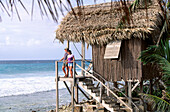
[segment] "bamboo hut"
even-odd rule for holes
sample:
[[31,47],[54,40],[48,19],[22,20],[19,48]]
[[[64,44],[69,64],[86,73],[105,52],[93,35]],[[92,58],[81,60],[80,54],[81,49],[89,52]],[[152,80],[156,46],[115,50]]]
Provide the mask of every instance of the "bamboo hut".
[[[121,5],[120,2],[106,3],[93,5],[83,6],[81,12],[78,7],[74,8],[75,14],[71,11],[64,17],[61,23],[56,31],[56,38],[62,42],[66,41],[64,40],[75,42],[85,42],[92,46],[92,54],[93,70],[102,77],[109,82],[117,83],[117,81],[125,80],[126,84],[126,93],[130,98],[132,92],[139,83],[141,85],[143,80],[151,80],[159,75],[159,71],[156,71],[154,67],[150,65],[142,65],[141,61],[138,59],[140,54],[142,50],[146,49],[147,46],[156,43],[160,33],[163,21],[162,13],[160,7],[158,3],[152,1],[152,5],[147,5],[147,12],[145,7],[138,7],[131,15],[130,21],[123,21],[122,19],[125,15],[124,11],[120,10]],[[119,45],[117,53],[117,58],[105,58],[106,53],[108,45],[112,44],[115,42],[119,42]],[[139,80],[137,84],[132,87],[131,82],[135,82],[135,80]],[[110,51],[115,50],[114,47]],[[142,86],[141,87],[142,92]]]
[[[149,66],[143,66],[138,58],[142,50],[146,49],[147,46],[156,42],[157,38],[159,37],[160,29],[162,25],[161,11],[159,6],[156,2],[155,4],[148,7],[147,12],[146,9],[141,7],[136,10],[132,15],[132,19],[129,23],[125,23],[122,29],[116,28],[120,25],[121,19],[125,14],[119,10],[120,4],[119,2],[114,2],[112,8],[110,3],[104,3],[102,4],[85,6],[82,12],[83,16],[76,16],[79,18],[75,18],[74,12],[69,12],[63,20],[56,31],[56,38],[62,42],[65,40],[67,40],[75,42],[79,42],[84,41],[92,46],[92,55],[93,65],[94,71],[96,71],[103,76],[106,80],[111,81],[117,81],[122,79],[125,80],[133,80],[137,79],[141,80],[141,78],[145,79],[149,79],[153,78],[157,74],[155,70],[150,70],[153,68]],[[104,59],[105,50],[107,45],[112,42],[116,40],[122,40],[119,57],[118,59]],[[73,9],[78,12],[78,8]]]

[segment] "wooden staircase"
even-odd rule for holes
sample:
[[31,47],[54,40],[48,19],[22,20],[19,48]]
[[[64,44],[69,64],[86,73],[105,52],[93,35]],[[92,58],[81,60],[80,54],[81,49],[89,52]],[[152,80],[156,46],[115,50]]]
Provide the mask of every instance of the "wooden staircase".
[[[125,112],[123,111],[129,112],[133,112],[134,108],[138,110],[134,112],[139,112],[139,110],[137,106],[130,100],[132,99],[128,99],[126,95],[118,89],[114,87],[114,90],[112,90],[104,83],[108,83],[100,74],[95,74],[95,77],[93,74],[95,72],[91,73],[90,74],[89,70],[86,70],[79,65],[74,62],[73,63],[73,78],[59,77],[58,74],[58,63],[56,60],[56,111],[58,111],[59,107],[59,99],[58,86],[58,82],[60,81],[64,81],[64,83],[66,86],[68,90],[71,95],[71,99],[73,108],[72,111],[74,112],[74,103],[77,107],[79,105],[75,104],[78,103],[78,92],[75,93],[76,96],[74,98],[74,90],[76,91],[81,90],[81,92],[89,99],[90,99],[86,94],[86,93],[91,96],[95,100],[97,101],[97,104],[101,105],[106,109],[111,112]],[[76,66],[81,69],[84,73],[84,75],[78,75],[76,72],[75,66]],[[70,81],[72,85],[70,90],[65,81]],[[123,101],[122,97],[119,97],[117,94],[118,93],[120,93],[125,96]],[[86,92],[85,94],[82,90],[82,89]],[[129,102],[127,103],[126,101],[128,100]],[[73,88],[77,88],[76,90]],[[97,86],[96,84],[97,82]],[[97,78],[96,76],[97,75]]]
[[133,111],[131,109],[127,107],[122,105],[116,97],[111,97],[108,95],[107,94],[105,90],[103,88],[101,92],[100,89],[101,91],[101,87],[96,87],[94,83],[92,78],[86,78],[82,80],[79,80],[79,84],[78,85],[82,88],[91,96],[104,107],[109,111],[112,112],[122,112],[126,111],[129,112]]

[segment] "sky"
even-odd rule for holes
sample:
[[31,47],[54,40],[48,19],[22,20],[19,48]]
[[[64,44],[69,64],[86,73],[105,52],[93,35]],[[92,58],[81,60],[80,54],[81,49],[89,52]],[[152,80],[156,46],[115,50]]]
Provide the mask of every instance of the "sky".
[[[63,44],[61,43],[57,40],[55,40],[55,31],[63,17],[62,14],[59,14],[59,23],[55,23],[52,19],[45,16],[42,18],[40,14],[40,11],[36,2],[35,3],[34,8],[33,19],[32,20],[30,14],[27,14],[24,9],[19,5],[21,4],[17,4],[19,12],[21,18],[20,22],[15,11],[12,16],[13,17],[9,17],[5,12],[0,9],[0,13],[2,20],[0,23],[0,60],[50,60],[54,60],[59,59],[63,57],[64,51],[63,49],[68,45],[66,45],[67,41]],[[70,47],[77,60],[78,59],[82,58],[80,56],[74,47],[72,43],[71,42]],[[29,12],[31,12],[31,0],[24,1],[22,0],[26,7]],[[92,49],[90,46],[86,51],[86,58],[89,59],[92,57]],[[81,43],[76,43],[76,45],[80,52],[81,52]],[[91,1],[87,1],[83,3],[86,5],[90,4],[94,4],[95,3]],[[105,1],[103,0],[98,0],[97,3],[101,3]],[[71,2],[74,4],[76,3]]]

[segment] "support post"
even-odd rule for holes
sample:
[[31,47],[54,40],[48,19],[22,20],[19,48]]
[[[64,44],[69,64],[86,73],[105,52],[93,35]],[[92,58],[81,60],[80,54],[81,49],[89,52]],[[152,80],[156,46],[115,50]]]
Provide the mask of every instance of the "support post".
[[104,85],[100,84],[100,103],[102,103],[102,94],[103,86]]
[[[141,78],[140,87],[140,93],[143,93],[143,80]],[[140,103],[141,104],[143,104],[143,96],[141,94],[140,98],[141,96]]]
[[[117,88],[118,88],[118,86],[117,82],[118,81],[114,82],[114,87]],[[118,91],[114,90],[115,93],[118,93],[116,92]]]
[[56,60],[55,64],[56,68],[55,67],[56,71],[55,69],[56,73],[56,111],[58,112],[59,110],[59,99],[58,86],[58,62]]
[[74,112],[74,93],[75,81],[75,60],[73,63],[73,81],[71,85],[72,95],[71,102],[72,100],[72,112]]
[[75,86],[74,90],[75,88],[75,98],[77,105],[79,101],[78,94],[78,84],[76,82]]
[[[128,83],[129,82],[125,81],[125,95],[128,96]],[[126,101],[127,101],[127,100],[126,99]]]
[[[110,88],[109,82],[107,80],[107,87]],[[107,95],[110,96],[109,90],[107,90]]]
[[153,81],[154,80],[150,79],[150,93],[152,96],[153,92]]
[[131,90],[132,84],[130,80],[128,83],[128,95],[129,99],[128,104],[131,108],[132,96],[132,88]]
[[69,41],[67,41],[67,47],[69,50]]
[[72,92],[71,97],[71,101],[72,103],[71,102],[72,106],[72,112],[74,112],[74,84],[73,83],[75,82],[72,82],[71,85],[71,92]]
[[[83,39],[82,41],[82,48],[81,53],[82,51],[82,56],[81,67],[85,69],[85,60],[84,62],[85,58],[85,43]],[[82,69],[81,74],[84,76],[85,75],[83,70]]]

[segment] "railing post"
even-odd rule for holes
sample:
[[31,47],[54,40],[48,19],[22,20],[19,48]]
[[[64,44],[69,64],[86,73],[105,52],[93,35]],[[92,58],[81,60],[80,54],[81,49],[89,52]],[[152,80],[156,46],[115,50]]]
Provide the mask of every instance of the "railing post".
[[74,93],[75,81],[75,60],[73,63],[73,80],[71,88],[72,92],[72,99],[71,97],[72,101],[72,112],[74,112]]
[[75,70],[76,65],[75,67],[75,60],[73,63],[73,86],[75,86],[75,73],[76,71],[75,72],[76,68]]
[[59,99],[58,86],[58,61],[55,62],[55,67],[56,71],[55,69],[56,73],[56,112],[59,112]]
[[[85,68],[85,60],[84,62],[85,58],[85,43],[83,39],[82,41],[82,52],[81,50],[82,54],[81,53],[82,57],[81,66],[84,70]],[[85,73],[82,69],[81,73],[84,77]]]
[[73,62],[74,70],[73,69],[74,73],[73,71],[74,77],[75,86],[74,84],[75,88],[74,86],[75,92],[75,100],[77,104],[79,99],[78,98],[78,83],[79,79],[76,79],[76,62]]

